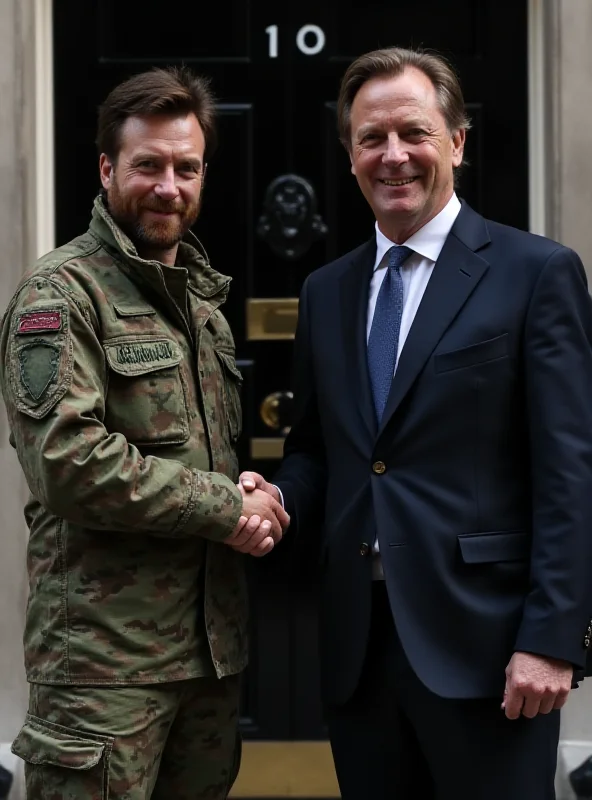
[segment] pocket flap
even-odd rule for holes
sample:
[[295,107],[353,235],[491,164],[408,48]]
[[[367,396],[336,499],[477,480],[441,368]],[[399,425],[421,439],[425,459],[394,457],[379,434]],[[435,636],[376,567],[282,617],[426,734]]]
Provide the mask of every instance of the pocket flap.
[[138,304],[129,304],[122,300],[118,300],[117,302],[112,302],[117,316],[122,317],[149,316],[156,315],[156,310],[150,306]]
[[501,358],[506,357],[509,351],[509,337],[506,333],[492,339],[477,343],[457,350],[440,353],[435,355],[435,367],[437,372],[443,372],[477,365]]
[[241,383],[243,382],[243,377],[240,371],[236,365],[235,358],[232,353],[227,353],[216,349],[216,354],[220,359],[222,363],[235,379]]
[[526,559],[529,555],[531,544],[531,536],[525,531],[502,531],[498,532],[471,533],[458,535],[458,539],[463,561],[467,563],[482,563]]
[[81,770],[89,769],[97,765],[102,758],[106,743],[102,741],[95,741],[86,734],[79,734],[75,731],[32,716],[27,714],[25,722],[13,743],[11,749],[14,754],[30,764],[47,764],[59,767]]
[[181,354],[177,345],[173,340],[152,338],[143,340],[122,341],[111,343],[104,343],[103,345],[110,368],[117,373],[130,376],[138,375],[178,365],[181,360]]

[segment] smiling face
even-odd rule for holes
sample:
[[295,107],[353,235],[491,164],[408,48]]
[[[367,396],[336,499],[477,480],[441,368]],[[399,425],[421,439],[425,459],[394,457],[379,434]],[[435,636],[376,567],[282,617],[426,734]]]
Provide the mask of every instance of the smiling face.
[[157,260],[170,265],[174,264],[179,242],[198,217],[203,180],[205,140],[201,127],[194,114],[183,117],[153,116],[127,118],[120,132],[120,149],[115,164],[105,153],[100,156],[100,171],[102,184],[106,191],[109,209],[114,220],[136,245],[139,255],[144,258]]
[[363,84],[355,96],[351,110],[351,168],[365,197],[372,209],[382,233],[393,241],[401,244],[442,210],[452,195],[454,188],[453,168],[461,165],[465,138],[465,129],[450,133],[440,107],[435,89],[428,76],[411,66],[395,77],[384,76],[371,79]]

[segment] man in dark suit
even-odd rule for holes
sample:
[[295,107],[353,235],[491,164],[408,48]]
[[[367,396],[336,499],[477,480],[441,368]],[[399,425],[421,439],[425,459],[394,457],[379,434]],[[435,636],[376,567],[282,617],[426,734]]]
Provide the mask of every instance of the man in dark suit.
[[359,186],[377,218],[373,240],[309,276],[302,289],[295,355],[295,421],[286,443],[284,460],[273,486],[255,473],[242,474],[243,489],[262,488],[283,499],[292,521],[288,536],[306,539],[323,515],[321,633],[323,684],[332,746],[343,800],[549,800],[553,798],[560,709],[568,697],[575,669],[583,668],[592,635],[592,309],[582,265],[576,253],[554,242],[486,220],[454,195],[454,171],[461,166],[467,121],[460,87],[450,66],[437,55],[393,48],[363,55],[346,71],[338,104],[340,132]]

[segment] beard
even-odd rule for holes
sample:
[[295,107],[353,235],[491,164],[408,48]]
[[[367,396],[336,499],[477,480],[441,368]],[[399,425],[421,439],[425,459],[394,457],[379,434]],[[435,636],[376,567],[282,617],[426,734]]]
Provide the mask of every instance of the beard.
[[[140,198],[124,196],[115,179],[106,193],[109,212],[116,223],[138,249],[148,248],[156,250],[167,250],[177,245],[196,221],[200,210],[201,194],[193,203],[186,203],[179,198],[173,201],[165,201],[153,194]],[[142,219],[144,211],[151,211],[175,214],[169,218],[157,219],[158,218]]]

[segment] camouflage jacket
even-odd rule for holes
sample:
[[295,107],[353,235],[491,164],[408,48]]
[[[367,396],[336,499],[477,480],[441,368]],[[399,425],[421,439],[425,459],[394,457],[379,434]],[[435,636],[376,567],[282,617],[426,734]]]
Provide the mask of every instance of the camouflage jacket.
[[235,366],[233,337],[218,307],[225,301],[230,280],[211,269],[197,240],[190,235],[180,244],[176,268],[142,259],[97,198],[89,232],[40,259],[24,277],[3,318],[0,336],[0,377],[14,445],[32,494],[24,512],[30,530],[28,561],[30,591],[25,630],[25,657],[28,680],[43,683],[112,684],[174,681],[214,673],[220,676],[239,672],[246,664],[246,587],[241,556],[221,542],[236,526],[242,507],[234,446],[241,429],[240,374]]

